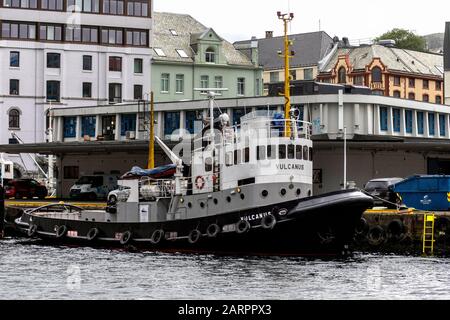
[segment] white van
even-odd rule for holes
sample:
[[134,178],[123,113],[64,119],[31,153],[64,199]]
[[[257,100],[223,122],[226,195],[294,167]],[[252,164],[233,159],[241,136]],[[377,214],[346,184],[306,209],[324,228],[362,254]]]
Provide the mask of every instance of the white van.
[[69,195],[71,199],[89,199],[87,200],[105,199],[110,191],[117,189],[117,183],[118,177],[113,175],[86,175],[88,176],[83,176],[71,187]]

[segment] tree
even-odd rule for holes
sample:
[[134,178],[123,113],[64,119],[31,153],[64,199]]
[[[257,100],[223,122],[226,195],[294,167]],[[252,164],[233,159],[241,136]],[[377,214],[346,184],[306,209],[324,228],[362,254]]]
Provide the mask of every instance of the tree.
[[406,49],[425,52],[427,51],[426,42],[424,38],[415,34],[414,32],[404,29],[394,28],[394,29],[385,33],[379,37],[375,39],[375,41],[384,40],[396,40],[396,47],[403,49]]

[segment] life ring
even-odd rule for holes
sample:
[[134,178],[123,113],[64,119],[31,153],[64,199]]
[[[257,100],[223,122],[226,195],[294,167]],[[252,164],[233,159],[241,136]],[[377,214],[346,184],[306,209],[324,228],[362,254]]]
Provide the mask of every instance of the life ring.
[[275,226],[277,222],[276,217],[271,214],[264,216],[261,221],[261,226],[265,229],[273,229]]
[[27,233],[29,237],[34,237],[32,236],[36,235],[38,228],[38,226],[34,224],[31,224],[29,228]]
[[195,182],[196,187],[200,190],[203,189],[203,188],[205,184],[205,179],[201,176],[197,176]]
[[373,246],[378,246],[382,244],[384,242],[385,238],[385,233],[384,229],[381,226],[377,225],[379,226],[375,226],[370,229],[367,236],[368,243]]
[[201,236],[201,232],[197,229],[193,230],[189,233],[188,238],[189,243],[194,244],[199,240]]
[[160,229],[156,229],[152,234],[151,239],[150,237],[150,242],[153,244],[158,244],[162,239],[164,235],[164,231]]
[[207,237],[213,238],[217,236],[220,232],[221,231],[220,227],[216,224],[213,224],[209,225],[206,231],[206,234],[209,236]]
[[389,223],[389,224],[387,228],[387,235],[390,240],[395,242],[398,241],[402,240],[404,238],[406,229],[402,221],[398,220],[394,220]]
[[88,240],[91,241],[96,239],[99,233],[99,229],[97,228],[91,228],[88,232],[86,237],[87,237]]
[[238,234],[242,234],[248,231],[249,231],[250,227],[251,227],[249,222],[246,220],[241,220],[237,223],[236,227],[236,231]]
[[59,226],[56,232],[56,238],[60,238],[64,237],[67,233],[68,229],[67,226],[63,225]]
[[122,234],[120,238],[120,242],[123,246],[124,245],[130,242],[132,238],[132,233],[129,231],[127,231],[123,233]]

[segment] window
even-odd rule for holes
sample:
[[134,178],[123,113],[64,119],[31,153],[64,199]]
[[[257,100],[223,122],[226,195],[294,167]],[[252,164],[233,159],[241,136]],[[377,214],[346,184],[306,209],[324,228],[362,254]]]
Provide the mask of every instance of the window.
[[441,81],[436,81],[435,84],[436,91],[437,90],[439,91],[442,90],[442,83]]
[[10,79],[10,95],[19,95],[19,80],[15,79]]
[[64,171],[63,176],[64,174],[64,179],[70,179],[75,180],[79,179],[79,167],[77,166],[64,166],[63,172]]
[[86,71],[92,71],[92,56],[88,55],[83,55],[83,70]]
[[296,70],[291,70],[289,71],[290,79],[293,81],[297,80],[296,74],[297,76]]
[[307,68],[303,70],[304,76],[304,80],[313,80],[313,69],[311,68]]
[[232,166],[234,162],[233,161],[233,152],[230,151],[225,154],[225,162],[227,167]]
[[114,29],[110,29],[102,28],[101,42],[104,44],[121,45],[123,45],[123,32],[122,30]]
[[395,109],[392,110],[393,114],[393,128],[394,132],[399,133],[400,131],[400,118],[401,118],[400,114],[400,109],[393,108]]
[[141,85],[134,85],[134,91],[133,89],[134,95],[134,100],[142,100],[143,96],[143,86]]
[[202,118],[202,111],[200,110],[189,110],[185,112],[185,128],[190,134],[194,134],[200,132],[202,129],[202,123],[203,125]]
[[20,114],[19,110],[15,109],[11,109],[8,113],[9,129],[20,129]]
[[184,58],[188,58],[188,56],[186,52],[184,50],[180,49],[176,49],[176,50],[180,57]]
[[415,100],[415,93],[410,92],[408,95],[408,99],[411,100]]
[[383,131],[387,131],[388,129],[388,112],[387,107],[380,107],[380,130]]
[[429,81],[427,80],[423,80],[423,89],[429,89]]
[[436,100],[436,104],[442,104],[442,97],[438,95],[437,95],[435,99],[436,99],[435,102]]
[[264,146],[257,146],[257,150],[256,154],[257,156],[257,160],[265,160],[266,158],[266,147]]
[[98,29],[95,27],[84,27],[83,25],[82,30],[82,42],[87,43],[98,43]]
[[296,159],[298,160],[302,160],[303,156],[302,158],[302,146],[300,145],[296,145]]
[[429,95],[428,94],[424,94],[423,97],[422,101],[423,100],[425,102],[429,102]]
[[182,74],[177,74],[176,77],[176,93],[182,94],[183,92],[184,94],[184,75]]
[[169,30],[173,36],[178,36],[178,35],[177,31],[173,29],[169,29]]
[[92,83],[88,82],[83,82],[82,85],[82,96],[86,98],[91,98],[92,96]]
[[279,82],[279,72],[270,72],[270,80],[271,84],[273,82]]
[[109,71],[120,72],[122,71],[122,59],[121,57],[111,56],[109,58]]
[[418,134],[424,135],[424,113],[422,112],[417,112],[417,126]]
[[398,76],[394,76],[393,78],[394,86],[400,86],[400,77]]
[[393,92],[393,97],[398,98],[402,97],[401,96],[401,95],[400,91],[397,90]]
[[238,78],[237,83],[237,94],[240,95],[245,95],[245,78]]
[[4,22],[1,24],[2,28],[2,38],[23,39],[36,39],[36,25],[34,24],[20,23],[14,23]]
[[127,15],[132,16],[144,16],[142,17],[148,16],[148,4],[147,2],[133,1],[135,2],[129,1],[131,2],[127,2]]
[[20,65],[20,53],[16,51],[11,51],[10,54],[10,67],[19,67]]
[[37,8],[37,0],[5,0],[3,1],[3,5],[4,7],[21,8]]
[[121,136],[126,136],[126,132],[128,131],[135,132],[136,130],[136,115],[134,114],[125,114],[121,115]]
[[241,164],[241,150],[235,150],[234,153],[234,165],[238,165]]
[[58,81],[47,81],[47,91],[46,89],[47,97],[47,101],[60,101],[60,82]]
[[415,80],[414,78],[410,78],[409,77],[408,82],[410,88],[414,88],[415,86]]
[[154,48],[154,50],[158,56],[165,57],[166,55],[164,51],[160,48]]
[[67,3],[67,11],[72,12],[88,12],[99,13],[100,1],[101,0],[68,0]]
[[139,58],[135,58],[134,61],[134,73],[141,74],[143,73],[143,59]]
[[439,127],[440,135],[441,137],[445,137],[446,133],[446,116],[441,114],[439,116]]
[[295,145],[288,145],[288,159],[294,159],[295,157]]
[[[223,88],[223,77],[221,76],[215,76],[214,80],[214,84],[215,88]],[[220,91],[216,92],[220,94]]]
[[374,67],[372,70],[372,82],[379,83],[383,82],[382,81],[382,72],[380,68],[378,67]]
[[81,119],[81,126],[82,136],[85,137],[83,136],[95,137],[96,123],[96,116],[83,116]]
[[75,138],[76,136],[76,117],[64,117],[63,120],[63,125],[64,129],[63,136],[65,138]]
[[146,46],[147,44],[147,31],[133,30],[127,30],[126,33],[126,44],[132,46]]
[[168,93],[170,88],[169,86],[170,80],[170,74],[166,73],[163,73],[161,76],[161,92],[164,93]]
[[205,53],[205,62],[210,63],[215,63],[216,57],[216,56],[215,52],[213,48],[208,48]]
[[124,2],[120,0],[103,0],[103,13],[110,14],[114,14],[123,15],[124,13]]
[[413,130],[413,114],[412,110],[405,110],[405,129],[406,133],[411,134],[412,134]]
[[62,39],[62,26],[50,25],[42,25],[41,23],[39,31],[40,29],[39,36],[40,40],[55,41],[61,41]]
[[110,83],[109,86],[109,103],[121,103],[122,101],[122,84],[116,83]]
[[308,161],[309,157],[309,151],[307,146],[303,146],[303,160]]
[[164,115],[164,134],[167,135],[171,135],[174,131],[179,129],[180,127],[180,113],[178,112],[165,112]]
[[82,35],[81,28],[79,27],[67,26],[65,29],[65,40],[69,42],[81,42],[82,40]]
[[44,10],[53,10],[62,11],[63,9],[63,0],[41,0],[41,9]]
[[435,134],[435,114],[433,113],[429,113],[428,116],[429,136],[434,136]]
[[47,53],[47,68],[60,68],[60,63],[61,57],[59,53]]
[[353,80],[353,84],[356,85],[358,85],[359,86],[364,84],[364,76],[363,76],[357,75],[359,76],[354,76]]
[[247,163],[251,162],[250,161],[250,149],[251,148],[247,147],[243,149],[243,155],[244,159],[243,159],[244,161],[242,162]]
[[372,92],[372,96],[373,95],[383,96],[384,94],[385,93],[381,90],[373,90]]
[[[201,88],[209,88],[209,76],[206,75],[202,75],[200,81]],[[206,91],[202,91],[202,93],[206,93]]]
[[346,82],[346,69],[344,67],[340,67],[338,71],[338,83],[343,84],[347,83]]
[[278,158],[281,159],[286,159],[286,145],[282,144],[280,144],[279,147]]

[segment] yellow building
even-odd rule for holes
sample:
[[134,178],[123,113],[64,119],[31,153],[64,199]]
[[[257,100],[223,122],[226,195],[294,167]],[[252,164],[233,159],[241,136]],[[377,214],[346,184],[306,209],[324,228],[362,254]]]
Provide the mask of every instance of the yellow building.
[[443,65],[443,55],[399,49],[395,47],[375,44],[351,48],[339,48],[335,54],[328,62],[317,77],[319,81],[331,83],[364,86],[371,88],[373,94],[440,104],[444,104]]

